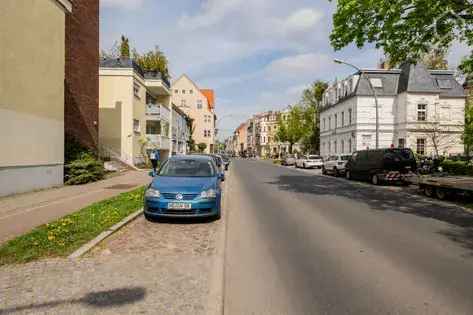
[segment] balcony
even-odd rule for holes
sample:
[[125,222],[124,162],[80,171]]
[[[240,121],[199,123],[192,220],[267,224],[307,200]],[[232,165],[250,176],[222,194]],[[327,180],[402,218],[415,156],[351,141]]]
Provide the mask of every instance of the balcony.
[[171,87],[169,80],[168,80],[162,76],[160,72],[156,71],[146,71],[144,74],[146,88],[147,87],[153,94],[158,95],[164,95],[168,96],[171,95],[171,91],[170,87]]
[[170,142],[169,138],[161,135],[151,134],[147,134],[146,137],[149,141],[148,145],[149,147],[153,147],[162,150],[169,150],[170,148]]
[[154,118],[157,120],[164,120],[169,122],[170,118],[170,112],[168,108],[162,105],[158,104],[147,104],[146,107],[145,114],[150,117],[147,118]]

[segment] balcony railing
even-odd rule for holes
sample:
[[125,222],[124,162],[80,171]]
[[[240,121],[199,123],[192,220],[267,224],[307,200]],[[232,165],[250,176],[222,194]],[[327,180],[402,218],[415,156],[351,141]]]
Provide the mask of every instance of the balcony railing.
[[169,150],[170,148],[170,142],[169,138],[161,135],[151,134],[147,134],[146,137],[149,140],[149,144],[147,144],[151,147],[154,147],[163,150]]
[[145,114],[149,116],[153,116],[153,117],[168,121],[170,120],[170,112],[168,108],[162,105],[158,104],[147,104]]
[[171,87],[170,81],[163,76],[159,71],[145,71],[144,74],[145,79],[156,80],[160,80],[166,85],[168,89]]

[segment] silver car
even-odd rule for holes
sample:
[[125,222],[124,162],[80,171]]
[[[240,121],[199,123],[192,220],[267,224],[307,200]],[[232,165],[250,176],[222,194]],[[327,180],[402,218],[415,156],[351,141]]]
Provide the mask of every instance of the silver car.
[[345,168],[346,164],[350,158],[352,156],[350,155],[333,155],[335,156],[331,156],[324,161],[324,166],[323,164],[322,172],[324,175],[329,174],[335,175],[336,176],[341,175],[345,173]]

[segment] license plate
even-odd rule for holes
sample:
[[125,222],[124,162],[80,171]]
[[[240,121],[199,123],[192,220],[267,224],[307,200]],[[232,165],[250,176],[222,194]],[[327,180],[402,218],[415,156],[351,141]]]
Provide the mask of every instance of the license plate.
[[183,203],[169,203],[168,205],[168,209],[179,210],[189,210],[193,207],[192,206],[191,204]]

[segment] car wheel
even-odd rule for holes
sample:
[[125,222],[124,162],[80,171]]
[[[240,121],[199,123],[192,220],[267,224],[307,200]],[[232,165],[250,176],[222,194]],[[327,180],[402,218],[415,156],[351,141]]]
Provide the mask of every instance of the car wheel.
[[322,167],[322,173],[323,175],[327,175],[327,171],[326,171],[325,167]]
[[146,220],[151,222],[155,222],[155,219],[149,215],[145,213],[144,212],[144,216]]
[[352,180],[351,172],[347,170],[345,174],[346,179],[348,180]]
[[335,177],[339,176],[338,171],[338,170],[335,166],[333,169],[333,174]]
[[216,221],[217,221],[221,219],[221,211],[220,211],[212,218]]
[[371,179],[371,183],[374,185],[379,185],[379,179],[377,175],[378,174],[373,174],[375,175],[372,175]]
[[307,167],[307,166],[304,162],[303,167],[305,170]]

